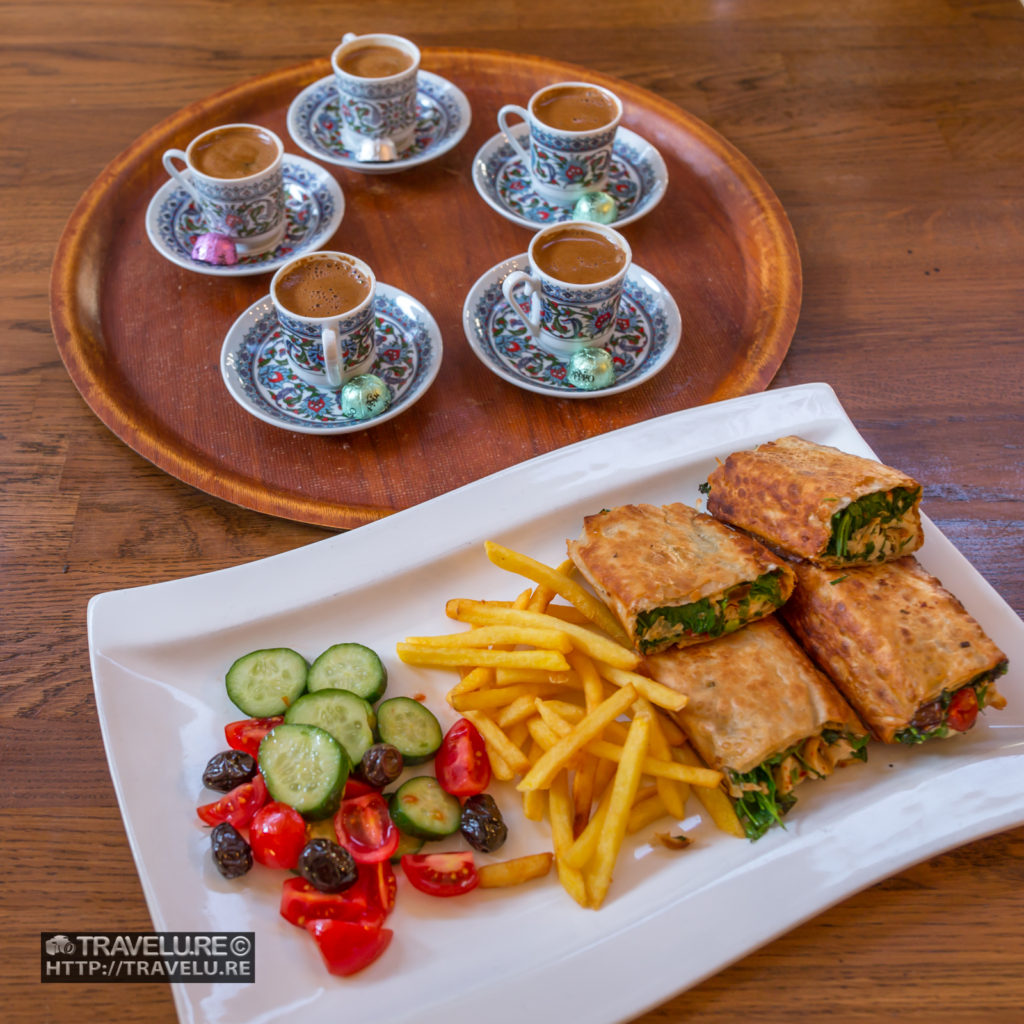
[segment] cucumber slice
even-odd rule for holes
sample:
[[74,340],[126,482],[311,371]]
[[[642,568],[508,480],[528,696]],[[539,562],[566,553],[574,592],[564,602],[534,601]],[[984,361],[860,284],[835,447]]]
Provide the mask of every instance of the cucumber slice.
[[366,750],[374,743],[373,720],[373,709],[364,699],[345,689],[323,689],[312,693],[305,693],[289,707],[284,716],[286,723],[318,726],[332,735],[344,748],[352,765],[358,764]]
[[351,765],[344,748],[330,733],[313,725],[286,723],[272,729],[260,743],[258,760],[269,794],[273,800],[288,804],[308,819],[315,820],[331,816],[338,810]]
[[425,761],[434,755],[441,745],[443,734],[440,724],[431,711],[419,702],[407,697],[395,697],[381,703],[377,709],[377,732],[381,741],[393,745],[402,753],[405,764],[412,765]]
[[359,643],[349,642],[333,645],[316,658],[310,669],[307,686],[311,692],[326,688],[350,690],[373,704],[383,697],[387,684],[387,670],[375,651]]
[[414,836],[404,832],[400,832],[398,845],[389,859],[392,864],[399,864],[403,855],[413,855],[420,852],[426,842],[423,838]]
[[460,801],[442,788],[434,776],[417,776],[407,781],[394,792],[389,803],[389,811],[395,825],[402,833],[427,840],[437,840],[453,834],[460,830],[462,809]]
[[225,681],[228,698],[247,716],[257,718],[269,717],[282,714],[305,691],[309,666],[303,656],[290,648],[259,649],[242,656],[233,663],[226,674]]

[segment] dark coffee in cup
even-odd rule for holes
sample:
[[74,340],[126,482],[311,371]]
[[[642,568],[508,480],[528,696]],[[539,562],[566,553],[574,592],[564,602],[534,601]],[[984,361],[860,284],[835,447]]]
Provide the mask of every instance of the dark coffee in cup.
[[272,136],[256,127],[235,125],[216,129],[198,138],[190,147],[189,158],[193,167],[208,177],[222,179],[239,179],[258,173],[270,167],[277,158],[279,151],[278,145]]
[[353,48],[343,54],[338,62],[342,71],[358,77],[369,78],[381,78],[395,75],[410,68],[414,59],[407,53],[396,47],[378,44],[367,44]]
[[559,85],[543,92],[533,101],[532,112],[537,119],[552,128],[562,131],[592,131],[612,123],[618,112],[616,105],[610,97],[595,87],[583,85]]
[[533,247],[533,257],[538,269],[556,280],[572,284],[593,284],[613,278],[627,265],[627,257],[625,251],[604,235],[581,226],[572,225],[546,233]]
[[333,256],[312,254],[294,265],[277,280],[275,287],[277,301],[288,311],[298,316],[310,318],[321,318],[341,315],[357,307],[371,294],[371,281],[356,267],[348,261]]

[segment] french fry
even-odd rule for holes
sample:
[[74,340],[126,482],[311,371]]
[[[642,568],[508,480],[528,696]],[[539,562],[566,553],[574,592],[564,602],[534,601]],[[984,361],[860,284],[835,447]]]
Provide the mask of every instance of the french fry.
[[512,743],[505,732],[490,718],[480,711],[465,711],[464,716],[478,729],[489,751],[494,750],[514,773],[524,773],[531,770],[530,761],[518,746]]
[[573,841],[572,805],[569,798],[567,773],[563,771],[557,775],[548,791],[549,808],[548,813],[552,836],[552,840],[560,883],[573,899],[582,906],[586,906],[587,898],[582,872],[578,869],[569,866],[564,858]]
[[471,670],[457,683],[448,691],[447,698],[450,705],[453,696],[474,691],[484,688],[494,681],[496,670],[484,667],[479,667]]
[[506,730],[519,722],[524,722],[536,714],[535,704],[536,694],[528,693],[518,697],[502,709],[495,717],[495,721],[502,729]]
[[510,624],[544,628],[560,628],[569,634],[575,646],[597,660],[611,667],[629,670],[638,667],[641,662],[640,655],[609,638],[596,633],[587,628],[559,620],[545,613],[541,614],[511,608],[503,609],[493,607],[493,603],[476,601],[468,599],[451,599],[446,604],[446,614],[452,619],[480,624]]
[[553,672],[535,669],[519,669],[499,668],[494,670],[494,684],[500,686],[537,683],[557,685],[565,687],[576,688],[580,685],[578,680],[573,672]]
[[535,685],[523,685],[496,687],[459,694],[449,701],[452,707],[459,711],[470,710],[485,710],[502,709],[520,698],[525,697],[535,700],[539,697],[558,692],[558,687],[543,688]]
[[649,742],[650,716],[644,711],[633,716],[621,761],[611,788],[611,797],[595,851],[585,873],[587,890],[591,905],[597,908],[601,906],[611,885],[615,863],[625,837],[631,811],[640,783]]
[[514,572],[550,589],[581,611],[583,615],[623,646],[629,646],[629,639],[624,629],[607,606],[569,576],[562,566],[557,569],[553,569],[531,557],[514,551],[492,541],[486,541],[485,550],[491,562],[509,571]]
[[596,849],[610,804],[613,787],[611,781],[603,793],[587,824],[565,852],[564,861],[570,867],[577,870],[583,869],[591,859]]
[[429,636],[411,636],[406,638],[405,643],[410,645],[447,648],[472,647],[488,647],[494,645],[523,645],[569,653],[574,647],[568,634],[562,630],[551,628],[536,628],[495,624],[473,628],[464,632]]
[[[649,744],[649,750],[652,757],[659,760],[672,761],[670,746],[662,730],[660,717],[655,712],[651,704],[645,697],[640,696],[634,707],[649,714],[651,721]],[[666,810],[669,814],[677,819],[685,818],[685,800],[681,798],[680,782],[661,776],[656,778],[657,789]]]
[[[547,801],[543,790],[530,790],[522,793],[522,800],[524,816],[529,820],[536,821],[542,821]],[[531,764],[536,763],[544,750],[532,737],[527,756]]]
[[[550,603],[556,595],[556,592],[550,587],[543,584],[538,584],[533,593],[527,606],[527,610],[538,612],[544,612]],[[567,560],[559,566],[557,571],[564,572],[570,571],[569,566],[573,565],[570,560]]]
[[489,863],[477,869],[480,888],[494,888],[515,886],[537,878],[543,877],[549,873],[554,858],[552,853],[545,852],[494,863]]
[[616,692],[591,711],[551,748],[546,751],[519,783],[517,788],[521,791],[549,786],[558,770],[590,742],[600,735],[605,725],[624,712],[637,697],[634,687],[626,686]]
[[653,795],[643,800],[638,800],[631,809],[627,827],[627,834],[633,834],[656,821],[669,814],[659,794],[656,791]]
[[401,642],[396,645],[396,653],[405,664],[433,667],[453,667],[465,666],[539,668],[554,671],[568,670],[569,666],[563,655],[557,651],[539,650],[494,650],[486,648],[452,648],[442,647],[434,648]]
[[[735,812],[731,799],[719,786],[714,788],[698,788],[693,792],[704,807],[712,821],[721,831],[739,838],[746,838],[746,833]],[[697,755],[689,746],[672,748],[673,757],[680,763],[690,766],[699,766],[703,764]]]
[[631,685],[654,705],[675,712],[686,706],[688,697],[654,680],[630,670],[628,666],[621,666],[596,658],[596,667],[601,676],[617,686]]
[[[701,766],[687,764],[672,760],[662,760],[646,755],[642,766],[645,774],[687,783],[703,789],[718,787],[722,780],[722,773]],[[593,740],[586,744],[585,749],[590,754],[616,762],[621,763],[624,756],[625,747],[605,740]]]

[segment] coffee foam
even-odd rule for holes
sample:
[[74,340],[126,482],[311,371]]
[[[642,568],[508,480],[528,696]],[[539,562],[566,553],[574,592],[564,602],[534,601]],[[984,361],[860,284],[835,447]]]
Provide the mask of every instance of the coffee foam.
[[281,278],[276,285],[277,298],[286,309],[300,316],[318,318],[342,314],[359,305],[370,292],[370,281],[359,269],[347,261],[312,258],[299,263]]

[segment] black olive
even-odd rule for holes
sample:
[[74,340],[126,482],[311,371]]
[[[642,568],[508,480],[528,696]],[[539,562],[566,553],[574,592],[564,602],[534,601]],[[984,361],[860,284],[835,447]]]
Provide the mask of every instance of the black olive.
[[296,869],[299,875],[320,891],[331,893],[343,891],[354,884],[358,876],[358,871],[356,863],[350,852],[339,844],[324,838],[317,838],[309,841],[300,854]]
[[489,794],[478,794],[468,798],[462,808],[460,829],[467,842],[476,849],[482,852],[493,852],[502,846],[507,837],[507,828],[497,804]]
[[233,749],[219,753],[210,759],[203,774],[203,784],[210,789],[227,793],[236,787],[253,779],[258,770],[256,759],[248,753]]
[[211,836],[211,844],[213,859],[222,876],[229,879],[239,877],[247,873],[253,865],[253,857],[250,845],[232,825],[223,821],[212,829]]
[[404,759],[397,747],[387,743],[376,743],[369,747],[364,753],[360,763],[360,774],[372,786],[382,788],[394,781],[400,776],[404,768]]

